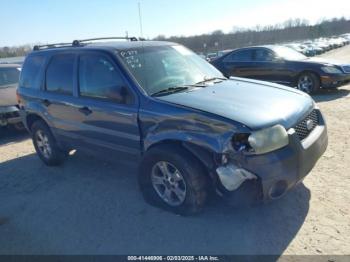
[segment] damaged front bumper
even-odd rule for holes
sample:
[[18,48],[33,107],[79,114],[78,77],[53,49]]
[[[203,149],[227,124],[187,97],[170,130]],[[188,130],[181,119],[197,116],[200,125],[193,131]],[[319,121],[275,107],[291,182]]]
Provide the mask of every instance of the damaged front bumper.
[[[297,184],[302,181],[305,176],[310,172],[318,160],[326,150],[328,143],[327,129],[323,119],[319,124],[304,140],[300,140],[293,128],[288,131],[289,141],[289,145],[280,149],[269,153],[258,155],[243,155],[238,159],[232,160],[227,164],[217,168],[216,172],[221,183],[221,188],[224,196],[229,197],[235,197],[241,186],[244,182],[249,181],[254,185],[257,200],[261,200],[266,201],[279,198],[294,187]],[[254,193],[246,190],[245,193],[252,194]]]

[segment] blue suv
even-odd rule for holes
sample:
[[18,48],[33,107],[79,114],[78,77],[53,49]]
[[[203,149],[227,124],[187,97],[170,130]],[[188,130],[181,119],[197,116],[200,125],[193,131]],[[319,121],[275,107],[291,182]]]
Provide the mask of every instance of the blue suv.
[[225,199],[236,198],[241,190],[249,188],[247,196],[260,200],[269,200],[279,198],[301,181],[308,174],[327,147],[327,133],[324,118],[310,96],[300,91],[276,84],[239,78],[225,78],[218,70],[183,46],[170,42],[139,41],[135,38],[128,38],[121,41],[94,41],[101,39],[76,40],[71,44],[56,44],[36,47],[25,59],[17,92],[22,120],[32,137],[37,154],[46,165],[59,165],[72,149],[85,150],[101,155],[106,153],[116,159],[122,158],[138,160],[140,188],[147,202],[181,214],[192,214],[198,212],[205,205],[208,195],[215,192]]

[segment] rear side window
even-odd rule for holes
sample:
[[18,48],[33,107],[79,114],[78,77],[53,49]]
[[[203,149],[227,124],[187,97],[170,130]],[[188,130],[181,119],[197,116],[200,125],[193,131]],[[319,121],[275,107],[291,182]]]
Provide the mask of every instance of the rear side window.
[[237,51],[233,53],[229,56],[227,58],[228,61],[237,62],[247,62],[252,61],[252,57],[253,51],[251,50],[244,50],[240,51]]
[[62,54],[53,56],[47,68],[46,73],[46,90],[52,92],[60,93],[65,94],[73,94],[74,70],[75,55],[71,54]]
[[0,88],[5,86],[17,84],[19,79],[20,71],[20,69],[18,68],[13,67],[7,68],[1,68],[0,66]]
[[254,55],[254,60],[257,61],[265,62],[266,61],[272,61],[274,58],[274,54],[270,51],[266,49],[256,49]]
[[126,86],[119,71],[108,58],[102,55],[96,54],[85,54],[80,56],[79,67],[79,83],[80,95],[84,97],[88,97],[95,98],[111,100],[121,103],[125,103],[122,98],[125,98]]
[[37,89],[40,89],[40,71],[45,62],[45,58],[41,56],[29,56],[25,61],[24,65],[23,66],[20,78],[20,82],[19,84],[21,87]]

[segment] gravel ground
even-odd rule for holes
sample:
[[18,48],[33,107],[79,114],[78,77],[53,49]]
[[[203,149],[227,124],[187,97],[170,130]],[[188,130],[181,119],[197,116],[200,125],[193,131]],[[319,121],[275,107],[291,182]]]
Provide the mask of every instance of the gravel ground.
[[[0,138],[0,254],[208,254],[350,254],[350,152],[348,135],[350,130],[350,86],[346,86],[333,91],[324,92],[314,97],[327,119],[329,131],[329,148],[303,183],[283,198],[267,205],[248,208],[229,208],[219,203],[210,205],[201,215],[193,217],[180,217],[145,204],[136,185],[136,169],[132,164],[107,162],[78,153],[73,156],[61,167],[50,168],[43,165],[34,152],[32,144],[25,134],[4,132]],[[325,56],[335,59],[343,59],[350,62],[350,46],[329,52]]]

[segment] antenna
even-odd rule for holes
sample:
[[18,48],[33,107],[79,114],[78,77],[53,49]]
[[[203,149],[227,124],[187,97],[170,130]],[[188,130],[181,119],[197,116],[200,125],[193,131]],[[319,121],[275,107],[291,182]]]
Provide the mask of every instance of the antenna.
[[140,37],[144,38],[143,37],[143,32],[142,21],[141,8],[141,4],[142,3],[138,2],[138,7],[139,17],[140,31]]

